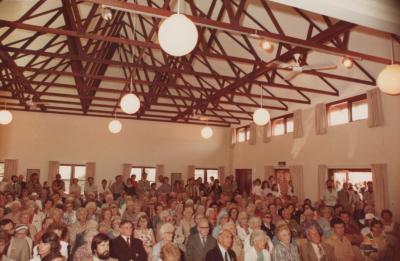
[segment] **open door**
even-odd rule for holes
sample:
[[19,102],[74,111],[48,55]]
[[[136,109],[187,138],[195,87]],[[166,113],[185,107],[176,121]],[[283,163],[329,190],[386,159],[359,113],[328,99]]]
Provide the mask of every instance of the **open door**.
[[252,187],[252,169],[236,169],[235,171],[235,175],[239,193],[242,194],[247,193],[245,194],[250,195]]

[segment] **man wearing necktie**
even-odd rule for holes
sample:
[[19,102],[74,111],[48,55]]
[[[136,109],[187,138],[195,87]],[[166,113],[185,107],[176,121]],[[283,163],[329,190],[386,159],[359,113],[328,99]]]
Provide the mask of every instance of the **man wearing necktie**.
[[206,261],[238,261],[234,252],[231,248],[233,241],[233,236],[231,232],[229,230],[223,229],[218,233],[217,242],[217,246],[213,249],[209,251],[208,252],[206,256]]
[[300,254],[303,261],[336,261],[333,247],[321,241],[321,236],[318,231],[318,229],[313,226],[311,226],[306,229],[307,243],[300,244]]
[[133,238],[133,224],[129,221],[123,220],[119,226],[121,235],[111,241],[111,256],[121,261],[147,261],[147,254],[144,248],[142,241],[138,239]]
[[210,229],[208,221],[206,218],[201,218],[197,223],[197,229],[198,233],[190,235],[187,242],[187,246],[185,256],[185,260],[192,261],[204,261],[206,257],[207,252],[213,249],[217,245],[217,241],[211,236],[209,234]]

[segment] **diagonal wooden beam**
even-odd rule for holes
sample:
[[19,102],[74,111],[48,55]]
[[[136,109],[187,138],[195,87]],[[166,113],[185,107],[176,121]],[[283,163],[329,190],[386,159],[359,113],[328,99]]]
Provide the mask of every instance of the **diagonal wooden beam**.
[[[72,31],[79,33],[83,33],[81,25],[79,27],[80,21],[80,17],[77,17],[77,14],[73,10],[73,5],[76,5],[76,2],[73,0],[62,0],[63,6],[63,12],[66,28]],[[83,50],[80,40],[78,37],[67,36],[67,42],[70,53],[81,57],[85,57],[86,55]],[[74,79],[77,86],[77,90],[79,95],[85,95],[87,92],[87,88],[85,78],[80,76],[74,76]],[[84,68],[80,60],[71,60],[72,71],[76,73],[79,72],[85,72]],[[88,106],[85,100],[81,100],[81,104],[83,113],[86,114],[88,110]]]
[[[215,93],[206,101],[200,101],[190,108],[189,108],[184,112],[177,115],[173,120],[176,120],[188,114],[192,114],[193,110],[207,108],[208,104],[216,101],[239,88],[245,84],[252,81],[262,75],[273,69],[274,67],[272,63],[276,60],[283,61],[285,62],[292,59],[293,54],[300,52],[308,51],[303,48],[295,47],[276,58],[272,60],[265,66],[261,66],[250,73],[244,76],[220,90]],[[323,31],[311,38],[315,42],[319,43],[323,43],[329,40],[339,34],[351,29],[355,25],[345,22],[340,21],[331,27]]]

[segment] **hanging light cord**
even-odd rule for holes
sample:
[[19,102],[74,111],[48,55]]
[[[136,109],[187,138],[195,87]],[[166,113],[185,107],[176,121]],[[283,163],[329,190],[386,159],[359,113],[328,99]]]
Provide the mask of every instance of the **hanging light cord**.
[[264,85],[260,84],[261,90],[260,99],[261,97],[261,109],[263,106],[263,86]]
[[392,66],[394,63],[394,44],[393,37],[391,37],[391,58]]
[[180,0],[178,0],[177,4],[178,2],[177,9],[177,14],[180,14]]

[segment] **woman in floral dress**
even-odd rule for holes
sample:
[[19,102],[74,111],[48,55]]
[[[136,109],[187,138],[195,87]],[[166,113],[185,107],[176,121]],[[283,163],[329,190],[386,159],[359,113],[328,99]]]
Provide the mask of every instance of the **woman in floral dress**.
[[149,218],[145,215],[141,215],[138,219],[137,223],[136,228],[134,231],[134,237],[141,240],[148,256],[148,260],[152,260],[151,254],[152,252],[152,246],[156,243],[153,230],[149,227],[150,221],[149,223]]

